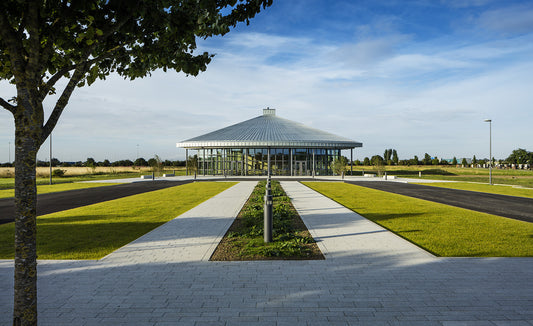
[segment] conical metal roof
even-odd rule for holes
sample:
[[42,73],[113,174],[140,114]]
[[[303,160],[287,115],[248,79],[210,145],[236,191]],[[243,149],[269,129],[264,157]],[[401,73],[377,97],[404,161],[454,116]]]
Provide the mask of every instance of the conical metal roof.
[[326,148],[347,149],[357,147],[362,147],[362,143],[358,142],[323,131],[313,128],[308,127],[302,124],[275,116],[275,109],[263,109],[263,115],[196,137],[177,143],[177,147],[186,148],[265,148],[269,147],[280,148]]

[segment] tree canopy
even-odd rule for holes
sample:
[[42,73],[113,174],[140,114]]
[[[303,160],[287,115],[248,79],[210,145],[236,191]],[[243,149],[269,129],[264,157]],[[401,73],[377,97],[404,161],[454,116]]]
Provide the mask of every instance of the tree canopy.
[[520,148],[518,149],[512,151],[512,152],[506,160],[508,163],[513,164],[525,164],[530,163],[528,164],[533,164],[533,152],[529,152],[524,149]]
[[57,81],[65,77],[68,81],[67,86],[63,89],[48,121],[44,126],[40,138],[42,144],[54,127],[75,87],[93,83],[97,79],[103,79],[112,72],[130,79],[144,77],[157,69],[181,71],[187,74],[195,75],[205,70],[212,57],[208,52],[195,53],[197,37],[206,38],[215,35],[224,35],[240,21],[248,21],[263,8],[271,4],[273,0],[183,0],[179,1],[165,0],[101,0],[67,1],[63,0],[19,1],[0,1],[0,78],[17,85],[17,95],[9,99],[0,99],[0,105],[15,114],[23,101],[21,92],[24,87],[27,99],[36,110],[42,110],[41,104],[45,97],[56,92]]

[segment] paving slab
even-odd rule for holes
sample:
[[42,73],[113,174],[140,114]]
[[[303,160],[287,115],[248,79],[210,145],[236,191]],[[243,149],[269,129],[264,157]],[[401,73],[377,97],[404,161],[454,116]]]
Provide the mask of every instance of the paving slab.
[[[299,184],[284,184],[306,223],[327,252],[325,261],[270,261],[214,262],[206,261],[209,245],[226,226],[210,215],[202,225],[202,214],[191,214],[180,223],[171,223],[99,261],[38,261],[39,325],[337,325],[533,325],[533,258],[444,258],[434,257],[372,225],[326,200],[320,195]],[[0,325],[10,325],[12,311],[13,261],[0,261]],[[203,203],[212,210],[220,210],[234,202],[246,199],[229,196],[222,204],[209,206],[219,199],[213,198]]]

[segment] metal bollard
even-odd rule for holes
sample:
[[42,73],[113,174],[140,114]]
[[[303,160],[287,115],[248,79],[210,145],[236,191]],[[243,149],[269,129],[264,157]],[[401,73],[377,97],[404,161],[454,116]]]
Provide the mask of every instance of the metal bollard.
[[264,242],[267,243],[272,242],[273,218],[273,210],[272,212],[273,205],[273,201],[271,191],[270,177],[267,181],[266,192],[264,198],[265,201],[264,206]]
[[152,180],[155,180],[155,172],[152,172]]

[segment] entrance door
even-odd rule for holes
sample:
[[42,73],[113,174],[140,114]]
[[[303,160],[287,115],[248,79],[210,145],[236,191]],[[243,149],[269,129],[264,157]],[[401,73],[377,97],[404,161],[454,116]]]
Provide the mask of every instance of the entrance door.
[[306,161],[295,161],[295,168],[294,175],[302,176],[306,175],[307,172]]

